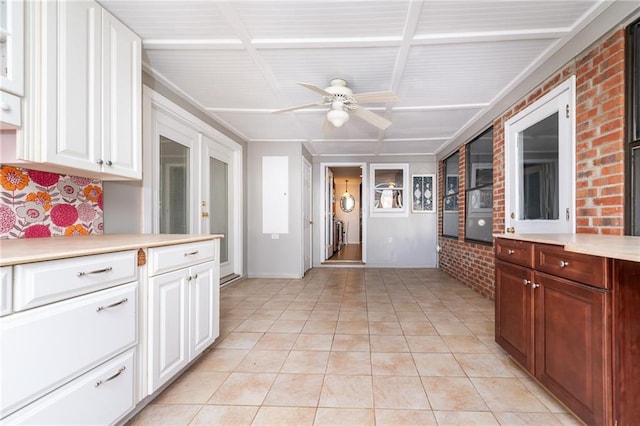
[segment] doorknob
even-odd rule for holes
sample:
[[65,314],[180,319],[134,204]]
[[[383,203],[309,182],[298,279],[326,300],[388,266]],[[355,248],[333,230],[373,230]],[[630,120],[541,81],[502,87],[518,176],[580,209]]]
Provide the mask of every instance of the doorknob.
[[309,220],[309,224],[313,224],[313,221],[311,220]]
[[209,213],[207,212],[202,212],[202,214],[201,214],[203,218],[209,217]]

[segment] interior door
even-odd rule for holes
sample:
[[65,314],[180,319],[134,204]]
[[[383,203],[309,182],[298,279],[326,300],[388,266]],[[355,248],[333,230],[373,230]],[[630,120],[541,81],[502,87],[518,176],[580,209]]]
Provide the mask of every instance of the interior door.
[[156,142],[156,159],[154,163],[158,165],[153,172],[158,190],[154,192],[154,204],[158,209],[153,209],[154,223],[153,232],[161,233],[180,234],[195,233],[197,229],[197,217],[198,211],[192,207],[197,191],[198,180],[195,174],[198,168],[196,162],[198,133],[178,120],[160,111],[154,110],[154,138]]
[[552,94],[548,99],[543,99],[508,122],[505,127],[505,217],[506,231],[512,233],[573,233],[575,229],[575,165],[575,127],[573,93],[568,84],[564,89]]
[[202,161],[202,191],[200,204],[201,208],[200,214],[201,218],[201,233],[214,234],[225,234],[220,241],[220,274],[221,278],[240,273],[236,270],[235,248],[238,243],[235,231],[237,219],[233,213],[233,200],[236,195],[233,186],[233,153],[229,150],[203,135],[203,149],[204,153]]
[[303,157],[303,251],[303,274],[312,267],[312,193],[312,165],[307,159]]
[[327,167],[325,177],[325,194],[326,196],[324,209],[325,215],[325,259],[329,259],[334,253],[333,246],[334,248],[334,233],[333,226],[334,228],[333,213],[333,203],[334,197],[333,182],[334,178],[332,170]]

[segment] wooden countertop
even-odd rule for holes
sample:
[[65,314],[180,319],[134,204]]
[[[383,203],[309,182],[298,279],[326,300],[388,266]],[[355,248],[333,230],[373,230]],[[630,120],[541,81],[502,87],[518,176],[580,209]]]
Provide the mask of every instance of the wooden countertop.
[[622,236],[606,235],[584,234],[493,234],[497,238],[503,238],[526,241],[536,243],[560,245],[567,251],[597,256],[616,259],[640,262],[640,237],[636,236]]
[[0,239],[0,266],[4,266],[50,260],[134,249],[156,247],[177,244],[210,240],[222,238],[222,234],[207,235],[191,234],[108,234],[102,235],[21,239]]

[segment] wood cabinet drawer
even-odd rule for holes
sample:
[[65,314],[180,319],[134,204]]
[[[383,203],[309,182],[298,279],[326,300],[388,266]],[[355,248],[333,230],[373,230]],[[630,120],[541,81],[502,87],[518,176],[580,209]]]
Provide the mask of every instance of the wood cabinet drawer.
[[14,276],[13,307],[14,311],[18,311],[39,306],[68,298],[137,280],[138,267],[137,262],[137,254],[135,250],[77,257],[14,266]]
[[135,350],[131,349],[90,371],[50,394],[28,406],[6,419],[6,424],[59,425],[102,425],[113,424],[134,408],[134,368]]
[[7,314],[11,313],[12,295],[12,266],[5,266],[0,268],[0,316],[3,316]]
[[149,264],[149,274],[152,276],[200,263],[207,261],[214,260],[215,245],[213,240],[200,242],[174,245],[156,248],[150,248],[148,252]]
[[501,238],[497,238],[495,244],[496,258],[512,263],[518,264],[527,267],[533,267],[533,244],[528,242]]
[[560,246],[537,244],[535,246],[535,270],[542,271],[560,277],[569,279],[601,288],[609,288],[607,259],[601,257],[571,252],[566,251]]
[[0,370],[2,374],[0,378],[0,413],[6,415],[22,407],[135,344],[136,340],[136,303],[137,282],[124,285],[0,318]]

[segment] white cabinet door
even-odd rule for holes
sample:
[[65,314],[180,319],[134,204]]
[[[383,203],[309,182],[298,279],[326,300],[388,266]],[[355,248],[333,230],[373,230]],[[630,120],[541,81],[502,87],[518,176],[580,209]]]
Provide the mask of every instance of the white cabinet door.
[[102,93],[103,97],[102,156],[104,172],[137,179],[141,179],[141,41],[139,37],[105,10],[102,11]]
[[[51,119],[48,123],[46,145],[46,161],[59,165],[97,172],[101,171],[101,166],[96,162],[100,160],[101,132],[101,94],[100,85],[102,64],[101,49],[101,7],[94,1],[62,1],[58,2],[45,2],[46,22],[51,31],[45,36],[48,47],[43,49],[44,61],[54,69],[43,69],[42,80],[46,87],[47,97],[56,101],[53,106],[50,101],[47,111]],[[53,40],[47,37],[51,33],[55,34]]]
[[24,62],[23,56],[24,42],[24,28],[23,1],[8,1],[4,0],[0,2],[0,16],[4,16],[4,19],[0,19],[0,30],[2,34],[3,41],[0,45],[0,88],[4,91],[10,92],[19,96],[23,96]]
[[188,340],[188,301],[187,282],[188,272],[186,268],[150,278],[149,283],[150,302],[149,306],[150,324],[150,355],[149,360],[150,366],[149,395],[157,389],[185,366],[189,361]]
[[197,265],[191,268],[189,276],[190,310],[190,359],[194,358],[211,344],[219,334],[219,306],[218,302],[219,298],[219,276],[216,262],[211,261],[203,264]]

